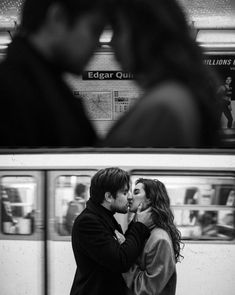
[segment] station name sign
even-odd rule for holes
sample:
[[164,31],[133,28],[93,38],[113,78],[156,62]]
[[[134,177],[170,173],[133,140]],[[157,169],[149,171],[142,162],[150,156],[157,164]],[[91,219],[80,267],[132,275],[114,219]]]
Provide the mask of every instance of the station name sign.
[[84,71],[82,74],[82,79],[85,80],[134,80],[134,76],[131,72],[117,71]]

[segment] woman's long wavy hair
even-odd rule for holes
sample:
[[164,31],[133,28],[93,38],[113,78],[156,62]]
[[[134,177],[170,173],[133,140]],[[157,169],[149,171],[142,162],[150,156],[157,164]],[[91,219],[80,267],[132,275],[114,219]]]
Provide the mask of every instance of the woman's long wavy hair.
[[171,210],[170,205],[170,200],[168,195],[164,184],[158,180],[139,178],[136,182],[136,184],[141,183],[143,184],[145,193],[146,194],[146,198],[150,200],[150,204],[152,209],[152,216],[154,223],[158,227],[164,229],[168,233],[171,238],[173,246],[175,257],[176,262],[180,261],[180,258],[183,257],[180,253],[181,249],[180,245],[184,243],[181,242],[181,236],[180,232],[177,228],[174,223],[174,216]]
[[210,146],[212,141],[216,146],[218,138],[216,132],[219,128],[219,123],[216,91],[219,85],[218,77],[204,65],[202,51],[194,39],[192,32],[187,22],[185,13],[176,0],[116,0],[116,7],[113,13],[113,22],[114,32],[119,30],[119,24],[121,20],[125,20],[126,25],[129,36],[126,46],[131,51],[129,69],[135,76],[142,87],[147,89],[154,87],[159,83],[166,81],[174,81],[180,83],[189,89],[193,95],[195,101],[202,116],[202,130],[204,141],[203,146]]

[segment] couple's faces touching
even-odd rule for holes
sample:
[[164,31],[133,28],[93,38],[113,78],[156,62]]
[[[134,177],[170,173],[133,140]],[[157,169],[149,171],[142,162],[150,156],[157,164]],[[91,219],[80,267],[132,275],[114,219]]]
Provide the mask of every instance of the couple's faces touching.
[[150,201],[146,196],[145,189],[144,191],[144,186],[141,182],[135,185],[135,186],[132,193],[131,194],[127,186],[117,192],[116,197],[116,198],[111,197],[111,204],[110,208],[112,212],[123,213],[127,213],[128,211],[132,212],[136,212],[141,202],[142,204],[142,210],[143,210],[147,209],[150,205]]
[[[69,17],[64,10],[59,4],[55,4],[49,9],[47,20],[47,28],[49,32],[49,40],[51,37],[51,55],[52,61],[60,67],[63,71],[67,71],[76,74],[81,74],[82,71],[87,64],[94,51],[98,46],[100,36],[104,29],[107,23],[107,19],[102,11],[91,11],[78,16],[73,23],[69,23]],[[111,43],[117,60],[125,71],[132,71],[132,57],[131,42],[130,38],[131,34],[128,22],[122,15],[118,15],[116,23],[113,28],[113,37]]]
[[100,36],[105,26],[106,22],[104,14],[99,11],[91,11],[78,16],[72,24],[69,20],[69,17],[66,13],[63,8],[55,4],[50,10],[48,18],[48,29],[53,40],[51,43],[51,55],[52,61],[60,67],[63,71],[67,71],[76,74],[80,74],[88,62],[94,51],[98,45]]
[[129,200],[129,211],[132,212],[136,212],[141,202],[142,204],[142,209],[140,210],[143,210],[147,209],[150,205],[150,200],[146,197],[146,193],[144,188],[144,184],[142,183],[137,183],[135,186],[130,199]]
[[97,47],[99,42],[99,38],[102,31],[104,27],[104,22],[103,24],[102,16],[98,13],[92,13],[94,14],[89,14],[82,16],[72,27],[70,32],[69,27],[66,35],[66,44],[64,44],[64,52],[67,51],[65,63],[65,67],[70,71],[76,74],[80,74],[85,66],[88,62],[94,51]]
[[111,197],[110,202],[110,208],[112,212],[117,213],[122,213],[124,214],[128,212],[129,202],[130,192],[128,187],[127,185],[121,189],[117,191],[115,199],[112,195]]

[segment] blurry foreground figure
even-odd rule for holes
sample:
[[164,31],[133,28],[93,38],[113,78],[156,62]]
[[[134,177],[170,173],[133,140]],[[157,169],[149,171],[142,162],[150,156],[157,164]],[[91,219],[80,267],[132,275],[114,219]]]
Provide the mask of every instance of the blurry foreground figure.
[[217,139],[217,133],[219,126],[216,108],[216,92],[217,86],[212,75],[203,64],[201,50],[191,37],[189,29],[182,10],[174,0],[118,0],[113,21],[114,34],[112,42],[116,57],[124,71],[129,71],[133,73],[139,86],[144,90],[144,94],[130,110],[114,125],[103,144],[104,146],[121,147],[210,147],[218,144]]
[[76,99],[62,79],[62,75],[66,72],[80,74],[87,63],[98,43],[100,35],[105,25],[105,12],[106,6],[102,0],[25,0],[22,12],[21,26],[8,49],[6,58],[0,66],[1,109],[3,110],[0,119],[0,132],[1,136],[0,147],[54,147],[69,146],[76,147],[93,145],[96,140],[96,135],[85,113],[80,99]]
[[180,258],[180,248],[181,238],[180,233],[174,224],[174,219],[173,214],[170,208],[170,201],[164,184],[157,180],[139,178],[136,182],[133,193],[132,199],[129,198],[131,212],[136,212],[140,203],[142,203],[142,210],[151,210],[151,214],[152,224],[150,237],[149,237],[141,254],[133,266],[123,275],[129,290],[130,295],[144,294],[153,295],[174,295],[176,291],[177,274],[176,273],[176,264]]

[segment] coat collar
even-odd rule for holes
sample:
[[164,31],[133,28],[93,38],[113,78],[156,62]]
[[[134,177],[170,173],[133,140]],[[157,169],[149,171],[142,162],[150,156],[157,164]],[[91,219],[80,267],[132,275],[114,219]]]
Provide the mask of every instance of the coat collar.
[[[24,65],[24,66],[33,61],[35,63],[40,62],[40,64],[44,66],[49,71],[53,73],[53,75],[61,75],[62,73],[60,69],[55,64],[51,62],[47,59],[38,51],[36,47],[33,46],[28,38],[19,34],[17,35],[16,35],[11,43],[8,47],[7,58],[11,61]],[[30,55],[30,60],[29,58]]]
[[91,212],[96,215],[97,215],[106,223],[109,228],[113,231],[116,229],[120,232],[122,233],[122,229],[120,225],[116,220],[114,217],[114,213],[103,207],[102,205],[96,204],[91,200],[87,200],[89,201],[86,204],[86,208]]

